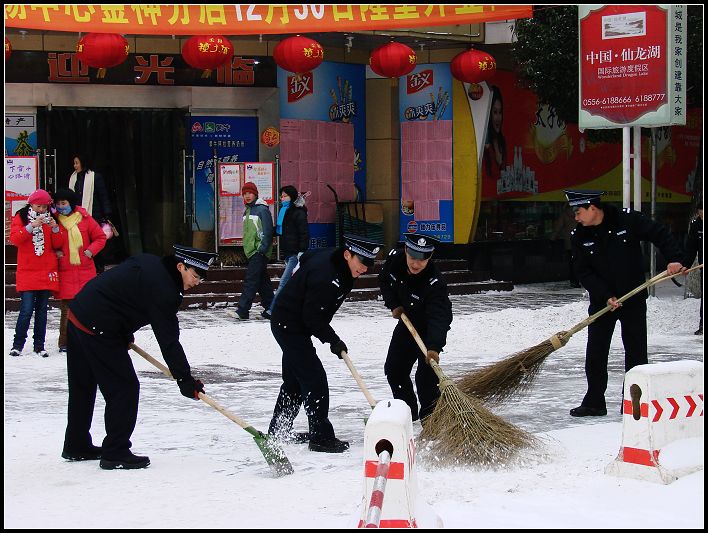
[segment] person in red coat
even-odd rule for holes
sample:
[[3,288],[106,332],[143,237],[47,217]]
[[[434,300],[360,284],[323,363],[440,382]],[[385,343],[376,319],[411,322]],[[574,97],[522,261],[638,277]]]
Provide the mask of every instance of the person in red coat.
[[82,207],[78,203],[78,196],[72,189],[64,188],[57,191],[54,195],[56,213],[60,226],[61,232],[67,234],[61,250],[56,252],[59,259],[59,292],[57,298],[62,301],[60,307],[61,311],[60,330],[58,344],[60,353],[65,353],[67,344],[67,322],[68,304],[87,282],[98,274],[94,262],[94,258],[105,246],[107,238],[98,222]]
[[56,220],[48,211],[53,199],[46,190],[38,189],[29,196],[28,205],[18,210],[13,218],[10,233],[10,242],[18,248],[16,279],[16,290],[20,294],[21,304],[14,335],[13,346],[10,352],[10,356],[20,356],[27,338],[30,320],[34,311],[34,327],[33,331],[34,353],[42,357],[49,357],[44,347],[46,333],[47,309],[50,293],[57,293],[59,289],[58,261],[55,251],[61,249],[65,237],[61,232]]

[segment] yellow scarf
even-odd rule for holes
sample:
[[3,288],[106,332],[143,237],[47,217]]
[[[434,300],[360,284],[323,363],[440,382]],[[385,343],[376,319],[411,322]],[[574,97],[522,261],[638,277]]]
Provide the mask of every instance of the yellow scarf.
[[83,244],[83,238],[77,224],[82,220],[82,214],[76,211],[68,216],[66,216],[59,214],[58,218],[63,227],[68,231],[69,240],[70,264],[75,265],[81,265],[79,250]]

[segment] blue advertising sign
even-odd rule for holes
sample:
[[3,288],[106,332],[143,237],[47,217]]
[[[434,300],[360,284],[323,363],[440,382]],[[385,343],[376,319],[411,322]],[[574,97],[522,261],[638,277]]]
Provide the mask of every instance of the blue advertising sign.
[[399,112],[401,127],[401,178],[400,233],[420,233],[433,236],[443,242],[454,242],[454,234],[452,142],[452,76],[447,63],[417,65],[415,70],[399,81]]
[[[327,123],[353,124],[353,181],[363,195],[358,199],[363,202],[366,188],[365,83],[365,65],[360,65],[328,62],[324,62],[313,71],[297,76],[278,67],[278,79],[281,119],[287,119],[329,122]],[[316,220],[334,220],[334,195],[326,188],[327,184],[336,185],[335,176],[329,177],[320,173],[317,179],[317,187],[310,187],[312,195],[306,199],[317,208],[310,211],[310,223],[311,247],[327,247],[335,245],[335,224],[331,222],[316,222]],[[287,132],[281,132],[281,166],[288,165],[285,153],[287,140]],[[282,180],[295,181],[284,171]],[[319,159],[320,166],[325,164],[324,160]],[[347,184],[353,189],[350,179]],[[298,189],[304,193],[308,191]]]
[[191,143],[195,154],[194,166],[196,199],[195,204],[195,220],[192,229],[198,231],[213,231],[215,224],[214,199],[214,154],[218,156],[219,162],[230,163],[258,160],[258,117],[198,116],[190,116]]

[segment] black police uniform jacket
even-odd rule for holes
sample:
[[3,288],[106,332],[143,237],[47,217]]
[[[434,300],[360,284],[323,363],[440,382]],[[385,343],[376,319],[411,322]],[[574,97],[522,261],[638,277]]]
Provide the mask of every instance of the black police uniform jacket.
[[80,323],[95,334],[111,339],[125,339],[126,345],[133,339],[133,333],[145,325],[151,325],[165,361],[175,380],[191,376],[190,368],[183,349],[179,341],[179,326],[177,315],[183,296],[183,282],[173,257],[162,258],[149,254],[140,254],[130,258],[89,281],[70,303],[69,307]]
[[690,269],[698,253],[698,263],[703,264],[702,232],[703,234],[703,221],[697,216],[690,224],[686,244],[686,248],[684,257],[681,264]]
[[310,250],[301,256],[299,264],[277,298],[271,319],[272,324],[289,334],[304,334],[317,337],[323,343],[337,342],[339,337],[330,325],[332,318],[352,289],[354,280],[348,265],[343,256],[343,248],[333,250]]
[[[589,293],[592,308],[604,308],[607,304],[607,300],[612,297],[619,298],[646,282],[641,241],[649,241],[659,248],[667,262],[679,262],[682,258],[682,250],[665,225],[650,219],[639,212],[626,209],[620,210],[610,205],[605,205],[603,222],[595,226],[583,226],[579,223],[571,235],[573,263],[579,280]],[[647,298],[649,293],[646,289],[632,298]]]
[[403,249],[394,249],[389,254],[379,275],[379,283],[385,306],[392,310],[398,307],[403,307],[406,314],[416,329],[424,337],[426,348],[440,352],[446,343],[446,337],[453,317],[446,284],[433,261],[429,261],[425,269],[416,275],[410,275],[407,270],[406,255]]

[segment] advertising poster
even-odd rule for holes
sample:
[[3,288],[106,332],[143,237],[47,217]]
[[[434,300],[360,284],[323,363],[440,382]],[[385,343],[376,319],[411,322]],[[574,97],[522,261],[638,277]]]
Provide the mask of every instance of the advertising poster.
[[314,70],[298,76],[278,68],[278,78],[281,118],[280,159],[281,163],[280,186],[293,184],[306,199],[312,248],[334,246],[337,215],[335,196],[330,187],[336,190],[339,202],[364,201],[366,192],[365,81],[365,65],[325,62]]
[[412,72],[399,80],[399,109],[401,128],[401,184],[400,233],[421,233],[433,236],[441,241],[450,243],[454,241],[453,185],[453,132],[452,77],[448,63],[418,65]]
[[5,232],[6,244],[9,244],[9,238],[12,218],[19,209],[25,206],[30,195],[39,187],[38,164],[37,157],[29,156],[5,156],[5,174],[4,178],[5,186]]
[[258,117],[200,116],[191,116],[189,119],[192,147],[195,152],[194,168],[195,178],[195,220],[192,230],[197,231],[214,231],[215,221],[214,202],[215,196],[214,181],[214,158],[216,154],[220,163],[233,163],[258,160]]
[[[622,202],[622,143],[593,143],[588,139],[587,132],[581,133],[577,124],[566,124],[557,117],[553,106],[541,105],[533,92],[521,88],[517,76],[510,72],[499,70],[489,82],[493,98],[482,160],[482,200],[566,201],[563,190],[569,188],[606,190],[608,201]],[[687,185],[695,177],[698,155],[698,144],[702,129],[702,110],[689,110],[686,126],[657,128],[657,200],[661,202],[688,202]],[[650,199],[651,158],[650,141],[647,130],[643,130],[642,145],[642,188],[643,202]]]
[[9,113],[5,115],[5,155],[30,156],[35,154],[37,149],[36,114],[23,114]]
[[660,126],[686,123],[686,5],[591,5],[579,7],[580,48],[579,53],[579,73],[580,101],[579,124],[580,128],[614,128],[620,126]]

